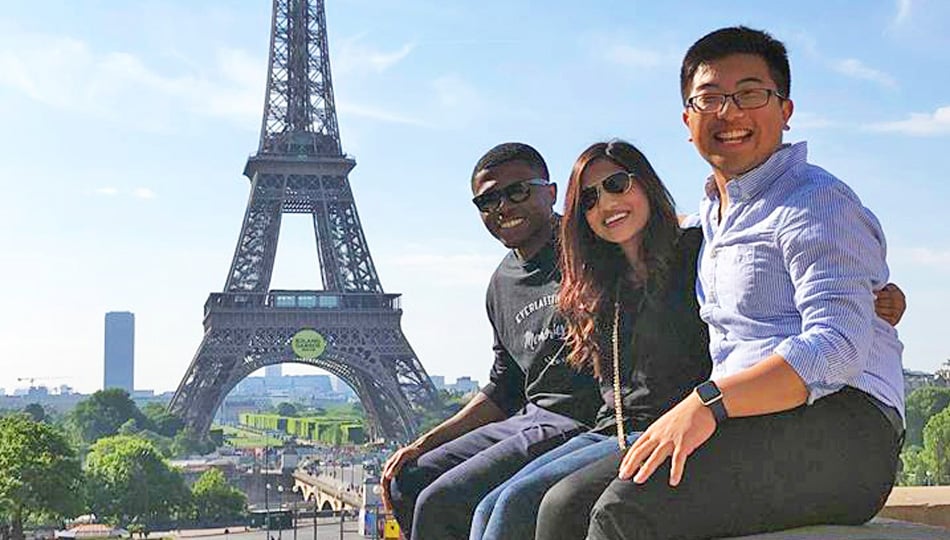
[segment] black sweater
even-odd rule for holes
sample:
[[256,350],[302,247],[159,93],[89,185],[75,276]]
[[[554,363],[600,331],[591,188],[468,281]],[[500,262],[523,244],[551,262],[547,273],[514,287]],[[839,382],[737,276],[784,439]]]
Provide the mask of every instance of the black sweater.
[[[656,301],[645,299],[641,290],[624,289],[621,294],[621,319],[619,335],[621,348],[620,382],[623,413],[626,431],[641,431],[691,392],[696,385],[708,379],[711,369],[708,351],[708,328],[700,318],[695,289],[698,251],[702,241],[701,229],[685,229],[680,236],[670,265],[667,284]],[[597,416],[594,431],[615,433],[612,356],[613,303],[598,323],[600,346],[603,355],[600,386],[603,404]]]
[[557,293],[560,281],[556,248],[552,241],[530,260],[522,262],[512,251],[503,259],[490,280],[486,301],[489,318],[494,330],[494,361],[489,382],[481,391],[510,416],[529,402],[548,410],[562,414],[590,426],[601,404],[596,383],[590,375],[577,372],[566,363],[567,350],[564,344],[565,325],[556,308]]

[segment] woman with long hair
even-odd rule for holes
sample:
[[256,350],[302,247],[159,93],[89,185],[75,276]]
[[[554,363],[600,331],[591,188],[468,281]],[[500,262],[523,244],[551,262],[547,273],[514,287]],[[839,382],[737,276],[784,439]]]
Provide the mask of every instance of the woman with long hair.
[[[705,324],[699,319],[695,294],[696,258],[701,240],[699,229],[680,230],[671,196],[644,155],[630,143],[616,140],[590,145],[576,161],[567,187],[565,209],[560,228],[562,282],[557,300],[566,321],[566,341],[571,350],[567,360],[579,370],[593,373],[599,382],[604,403],[593,429],[535,460],[483,499],[475,512],[471,539],[533,538],[535,534],[535,517],[547,489],[575,470],[625,448],[636,435],[708,377],[710,371]],[[592,491],[588,501],[577,501],[575,526],[561,529],[561,538],[580,538],[586,533],[588,512],[599,494]]]

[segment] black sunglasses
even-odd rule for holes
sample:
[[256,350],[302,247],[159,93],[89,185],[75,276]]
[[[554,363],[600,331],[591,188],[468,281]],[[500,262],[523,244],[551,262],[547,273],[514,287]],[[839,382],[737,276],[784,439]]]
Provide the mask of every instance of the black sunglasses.
[[510,203],[517,204],[526,201],[530,196],[530,185],[536,185],[540,186],[549,184],[549,180],[538,178],[524,180],[511,184],[503,188],[490,191],[474,197],[472,200],[481,213],[488,213],[497,210],[501,205],[502,199],[505,198]]
[[627,192],[633,184],[634,174],[623,171],[619,171],[608,176],[596,184],[583,188],[580,193],[579,201],[579,205],[583,212],[589,211],[595,207],[598,202],[601,188],[606,192],[612,194],[621,194]]

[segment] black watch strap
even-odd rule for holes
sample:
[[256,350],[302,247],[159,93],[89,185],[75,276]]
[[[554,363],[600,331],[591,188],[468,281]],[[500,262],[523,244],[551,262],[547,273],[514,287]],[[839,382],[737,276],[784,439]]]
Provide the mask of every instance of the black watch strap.
[[709,380],[696,387],[695,392],[700,399],[704,406],[710,409],[717,423],[720,423],[728,418],[728,414],[722,400],[722,393],[714,381]]

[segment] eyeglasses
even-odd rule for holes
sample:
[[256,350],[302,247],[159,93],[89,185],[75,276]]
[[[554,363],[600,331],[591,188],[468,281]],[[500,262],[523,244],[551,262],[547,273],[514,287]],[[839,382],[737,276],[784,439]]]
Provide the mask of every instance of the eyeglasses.
[[712,114],[721,112],[730,98],[736,106],[742,110],[758,109],[765,106],[773,94],[780,100],[786,98],[776,90],[761,88],[743,90],[731,94],[717,93],[712,93],[696,95],[687,99],[686,106],[701,114]]
[[606,192],[612,194],[621,194],[627,192],[632,187],[635,176],[631,173],[623,171],[619,171],[608,176],[598,183],[582,189],[580,193],[579,204],[583,211],[587,212],[594,208],[598,202],[601,189]]
[[534,185],[541,186],[550,184],[548,180],[539,178],[525,180],[511,184],[503,188],[493,190],[474,197],[472,200],[481,213],[488,213],[496,210],[501,207],[502,198],[507,199],[508,203],[518,204],[527,200],[530,196],[530,186]]

